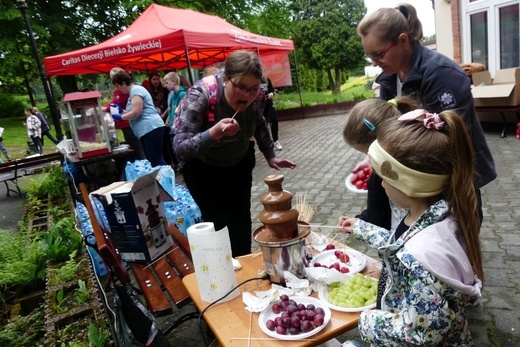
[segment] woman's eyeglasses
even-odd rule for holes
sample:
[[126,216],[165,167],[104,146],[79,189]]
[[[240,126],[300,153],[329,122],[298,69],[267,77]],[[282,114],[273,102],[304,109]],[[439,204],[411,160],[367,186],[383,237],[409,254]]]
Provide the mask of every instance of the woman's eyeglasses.
[[237,84],[232,80],[231,79],[229,80],[235,89],[239,94],[244,95],[250,94],[251,96],[255,96],[259,93],[260,87],[261,86],[255,86],[251,88],[248,88],[242,85]]
[[364,58],[369,58],[373,60],[371,61],[380,61],[384,59],[384,58],[390,50],[394,45],[395,44],[391,43],[390,44],[382,53],[378,54],[368,54],[368,53],[364,55]]

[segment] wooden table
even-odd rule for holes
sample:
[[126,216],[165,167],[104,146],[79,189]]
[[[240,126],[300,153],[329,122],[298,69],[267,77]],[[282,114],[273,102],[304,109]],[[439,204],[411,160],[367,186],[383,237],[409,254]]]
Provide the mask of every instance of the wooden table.
[[[215,304],[204,313],[203,318],[217,338],[221,346],[252,346],[256,347],[263,346],[267,347],[288,346],[316,346],[357,327],[360,313],[349,313],[332,310],[332,316],[326,327],[319,333],[305,340],[291,341],[274,339],[263,333],[258,324],[259,313],[250,314],[245,308],[241,294],[239,296],[227,302]],[[238,258],[243,268],[236,272],[237,284],[251,278],[258,277],[258,272],[264,270],[261,252],[257,252]],[[201,299],[195,273],[183,277],[183,283],[200,313],[210,304]],[[367,256],[367,265],[362,273],[378,278],[380,270],[380,262]],[[261,284],[261,290],[268,290],[271,285],[269,281],[265,280]],[[257,281],[248,282],[251,292],[256,291]],[[251,318],[251,341],[246,340],[249,336],[250,320]],[[235,340],[231,338],[245,338],[245,340]],[[313,292],[312,296],[317,298],[317,293]],[[242,285],[241,292],[245,290]],[[264,340],[253,340],[255,339],[266,339]]]

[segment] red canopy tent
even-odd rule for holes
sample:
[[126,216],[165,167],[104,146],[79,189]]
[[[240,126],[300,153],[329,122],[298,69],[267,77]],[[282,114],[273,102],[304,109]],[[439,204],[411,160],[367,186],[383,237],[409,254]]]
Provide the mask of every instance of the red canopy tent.
[[116,65],[128,71],[142,71],[193,68],[200,68],[224,61],[231,52],[239,49],[256,50],[260,56],[283,52],[287,53],[295,49],[292,40],[267,37],[251,33],[230,24],[219,17],[188,10],[183,10],[152,4],[126,29],[114,37],[99,44],[72,52],[44,58],[46,72],[49,76],[106,73]]

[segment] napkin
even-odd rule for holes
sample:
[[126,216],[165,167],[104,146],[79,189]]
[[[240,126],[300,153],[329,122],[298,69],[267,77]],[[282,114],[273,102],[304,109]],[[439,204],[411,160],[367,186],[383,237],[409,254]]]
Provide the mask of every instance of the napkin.
[[311,230],[310,236],[311,234],[311,241],[310,245],[319,252],[320,252],[326,249],[328,242],[328,237],[325,235],[320,235],[312,231]]
[[284,272],[284,275],[287,287],[284,287],[276,284],[272,284],[270,289],[266,291],[255,291],[256,296],[248,292],[242,292],[242,299],[246,306],[245,309],[251,312],[261,312],[269,306],[271,302],[278,300],[281,295],[285,294],[289,296],[309,296],[312,291],[309,281],[305,279],[300,279],[291,273],[289,272]]

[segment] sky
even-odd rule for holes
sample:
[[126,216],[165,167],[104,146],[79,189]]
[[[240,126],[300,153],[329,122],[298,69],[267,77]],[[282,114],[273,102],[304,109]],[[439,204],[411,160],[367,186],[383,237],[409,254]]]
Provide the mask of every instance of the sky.
[[431,0],[365,0],[364,1],[367,8],[367,13],[373,12],[379,8],[384,7],[394,7],[398,4],[406,2],[410,4],[416,8],[418,15],[419,19],[423,26],[423,35],[427,37],[435,34],[435,24],[434,13]]

